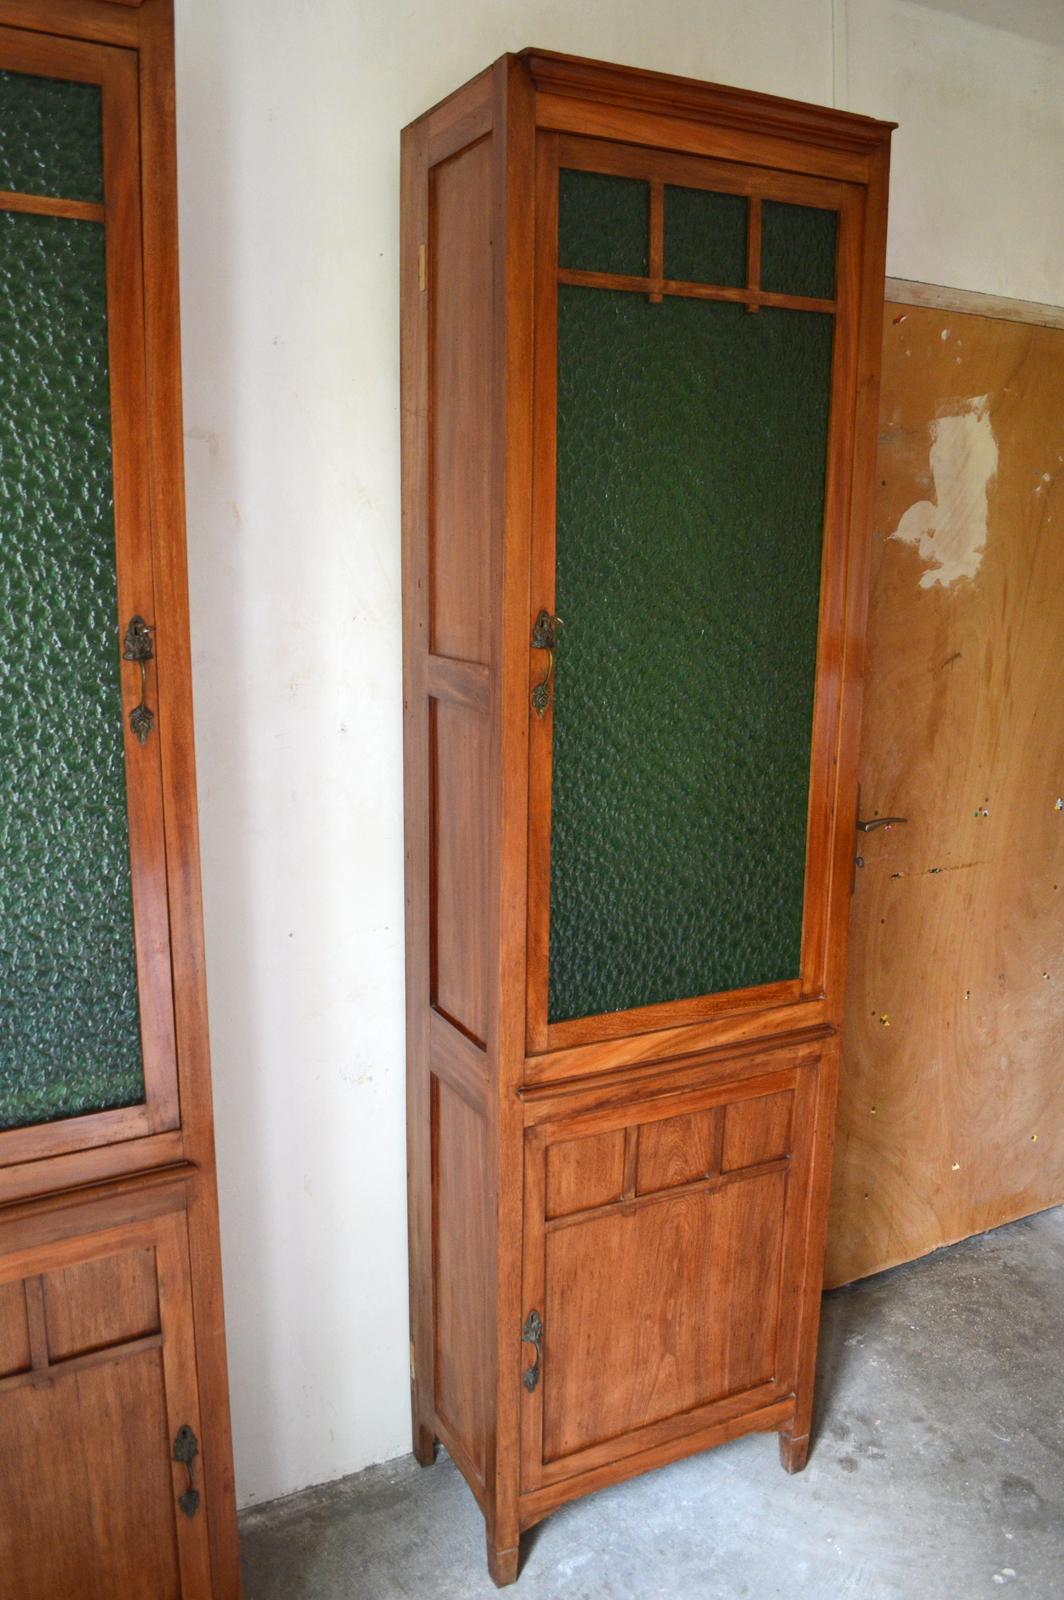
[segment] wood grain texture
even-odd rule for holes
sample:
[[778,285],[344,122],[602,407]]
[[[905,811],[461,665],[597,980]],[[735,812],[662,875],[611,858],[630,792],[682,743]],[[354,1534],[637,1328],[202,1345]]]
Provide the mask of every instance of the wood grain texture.
[[149,1247],[60,1268],[43,1275],[42,1283],[50,1360],[59,1362],[105,1346],[128,1341],[159,1331],[159,1309],[154,1250]]
[[[72,1358],[97,1400],[102,1483],[111,1469],[131,1481],[147,1446],[146,1435],[124,1456],[141,1402],[118,1370],[134,1361],[104,1361],[109,1349],[140,1350],[136,1360],[158,1364],[160,1353],[143,1348],[160,1337],[167,1398],[199,1434],[200,1512],[176,1528],[181,1595],[233,1600],[240,1594],[222,1304],[200,890],[184,515],[172,3],[165,0],[0,0],[5,67],[101,82],[104,90],[105,207],[120,626],[134,609],[153,621],[156,647],[147,685],[157,724],[145,747],[127,741],[135,920],[147,1088],[146,1106],[24,1131],[0,1145],[0,1228],[6,1273],[47,1245],[58,1276],[51,1284],[51,1317],[71,1346],[150,1319],[141,1274],[113,1282],[114,1305],[92,1297],[91,1286],[107,1229],[136,1224],[141,1245],[152,1244],[150,1220],[181,1204],[180,1239],[158,1223],[158,1291],[163,1333]],[[144,1592],[170,1594],[170,1579],[142,1548],[155,1526],[133,1497],[128,1508],[93,1529],[101,1586],[114,1593],[134,1592],[139,1569]],[[58,1474],[50,1503],[36,1509],[42,1575],[25,1568],[25,1593],[67,1593],[65,1537],[82,1537],[64,1494],[84,1495],[84,1468],[77,1483]],[[167,1494],[185,1486],[168,1461],[172,1414],[162,1429]],[[40,1285],[26,1296],[47,1322],[47,1291]],[[123,668],[125,710],[133,704],[135,674]],[[160,1534],[153,1546],[163,1562],[168,1544]],[[88,1557],[75,1553],[74,1568],[87,1569]]]
[[[797,1465],[808,1435],[823,1250],[855,796],[866,544],[881,314],[887,125],[643,73],[534,52],[503,59],[404,131],[402,200],[403,442],[409,1195],[414,1449],[425,1465],[442,1439],[485,1513],[489,1570],[499,1584],[516,1577],[519,1533],[567,1499],[745,1431],[784,1430],[784,1458]],[[557,166],[561,161],[648,178],[657,228],[665,181],[834,207],[840,211],[837,301],[815,308],[836,318],[826,547],[802,980],[548,1028],[545,1003],[551,720],[530,715],[529,692],[544,663],[528,642],[539,607],[553,611]],[[521,1336],[530,1310],[548,1307],[541,1382],[527,1387],[535,1352]],[[645,1321],[611,1346],[619,1283],[622,1319],[640,1294]],[[723,1173],[727,1107],[766,1106],[733,1122],[731,1158],[751,1163]],[[635,292],[666,292],[657,240],[647,278],[624,286]],[[755,237],[746,298],[761,300]]]
[[[1064,622],[1064,435],[1064,331],[891,303],[884,318],[884,366],[861,781],[864,815],[908,815],[908,825],[861,838],[865,867],[856,874],[828,1282],[846,1282],[1064,1199],[1064,1135],[1059,1090],[1064,933],[1064,669],[1060,646]],[[967,553],[976,570],[941,582],[955,567],[949,551]],[[924,526],[930,531],[922,547],[895,536]],[[987,428],[996,452],[996,474],[986,481]]]
[[122,1596],[142,1593],[183,1600],[212,1600],[206,1506],[190,1519],[179,1510],[178,1498],[187,1486],[186,1470],[171,1459],[173,1437],[184,1423],[194,1428],[202,1449],[193,1469],[200,1489],[205,1455],[194,1352],[186,1215],[181,1191],[170,1192],[163,1212],[137,1198],[134,1186],[133,1208],[141,1213],[122,1225],[97,1227],[106,1209],[90,1203],[63,1208],[55,1235],[27,1245],[25,1224],[5,1222],[0,1239],[1,1304],[10,1311],[16,1291],[24,1296],[33,1370],[0,1384],[0,1489],[6,1513],[0,1521],[0,1568],[13,1596],[43,1597],[79,1593],[87,1571],[94,1575],[94,1593]]

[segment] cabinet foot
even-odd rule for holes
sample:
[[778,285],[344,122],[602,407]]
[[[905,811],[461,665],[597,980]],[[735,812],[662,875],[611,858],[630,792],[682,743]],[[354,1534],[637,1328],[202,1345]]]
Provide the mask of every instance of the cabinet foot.
[[419,1424],[414,1427],[413,1444],[413,1453],[419,1465],[425,1467],[433,1465],[436,1459],[437,1440],[431,1430],[426,1426]]
[[786,1472],[792,1474],[802,1471],[807,1463],[810,1446],[810,1435],[806,1434],[796,1438],[787,1432],[780,1432],[779,1439],[780,1462]]
[[507,1586],[515,1582],[518,1574],[520,1547],[519,1542],[507,1547],[501,1547],[495,1543],[489,1529],[487,1536],[487,1555],[489,1574],[497,1587]]

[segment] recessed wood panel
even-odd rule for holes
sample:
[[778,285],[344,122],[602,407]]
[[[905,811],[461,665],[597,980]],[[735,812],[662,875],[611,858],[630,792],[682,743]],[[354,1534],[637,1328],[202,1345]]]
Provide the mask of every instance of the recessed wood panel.
[[646,1204],[627,1215],[614,1213],[554,1231],[547,1236],[543,1415],[545,1460],[551,1460],[753,1386],[773,1376],[778,1332],[779,1282],[785,1199],[785,1175],[778,1172],[717,1189]]
[[0,1592],[20,1600],[53,1600],[67,1595],[151,1596],[153,1600],[177,1600],[180,1593],[161,1352],[154,1350],[68,1375],[56,1374],[48,1384],[15,1388],[1,1398],[4,1447],[0,1454]]
[[430,719],[433,827],[433,854],[431,890],[431,979],[433,1004],[481,1045],[486,1035],[487,905],[487,854],[491,830],[488,760],[489,723],[477,710],[433,700]]
[[614,1201],[621,1197],[624,1182],[625,1144],[624,1129],[553,1144],[547,1149],[546,1164],[547,1216],[552,1218],[574,1213]]
[[158,1332],[160,1325],[154,1248],[148,1248],[82,1263],[45,1274],[42,1280],[50,1360],[58,1361]]
[[31,1352],[24,1287],[21,1281],[0,1284],[0,1379],[27,1370],[31,1364]]
[[728,1107],[725,1116],[722,1171],[729,1172],[780,1158],[790,1153],[794,1095],[792,1091],[733,1103]]
[[489,1407],[491,1288],[486,1173],[487,1145],[485,1121],[448,1086],[436,1078],[433,1085],[436,1105],[433,1157],[435,1205],[434,1227],[435,1293],[436,1407],[466,1452],[475,1471],[482,1477],[485,1470]]
[[430,177],[430,214],[429,269],[432,279],[431,355],[430,648],[437,654],[478,662],[489,661],[491,632],[492,453],[490,447],[494,384],[491,140],[488,136],[434,167]]
[[722,1111],[703,1111],[695,1114],[646,1123],[639,1128],[635,1193],[642,1194],[671,1188],[708,1176],[719,1163],[719,1144],[717,1131]]

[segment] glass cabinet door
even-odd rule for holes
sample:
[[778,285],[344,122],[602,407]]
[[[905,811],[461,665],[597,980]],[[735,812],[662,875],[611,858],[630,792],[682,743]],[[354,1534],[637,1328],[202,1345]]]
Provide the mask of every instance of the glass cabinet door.
[[0,1020],[0,1162],[25,1159],[176,1127],[177,1111],[160,769],[157,658],[167,641],[153,602],[147,472],[135,69],[122,51],[0,29]]
[[819,900],[828,845],[831,696],[817,685],[837,630],[830,571],[845,535],[831,509],[833,394],[841,387],[839,269],[850,213],[842,184],[573,139],[559,147],[553,187],[556,293],[551,372],[537,371],[537,423],[554,429],[553,482],[537,494],[533,567],[546,599],[532,641],[532,859],[550,863],[529,921],[543,968],[530,979],[530,1033],[540,1046],[631,1032],[728,1010],[787,1003],[822,986]]

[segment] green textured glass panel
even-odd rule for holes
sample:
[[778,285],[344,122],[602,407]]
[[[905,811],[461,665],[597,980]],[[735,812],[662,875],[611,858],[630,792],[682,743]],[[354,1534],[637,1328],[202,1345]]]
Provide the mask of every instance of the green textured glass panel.
[[747,197],[666,185],[664,200],[664,274],[667,279],[725,286],[745,286],[747,279]]
[[134,956],[119,673],[103,227],[96,223],[0,212],[0,1127],[13,1127],[144,1100]]
[[648,270],[649,190],[647,182],[588,172],[564,169],[560,173],[559,204],[559,265],[566,269],[644,276]]
[[0,189],[11,191],[98,202],[103,198],[101,95],[99,85],[69,82],[0,70]]
[[830,299],[834,297],[837,215],[835,211],[765,200],[762,207],[761,286],[766,291]]
[[749,316],[741,306],[669,297],[653,306],[639,295],[562,286],[559,292],[557,610],[565,625],[559,630],[553,736],[549,1018],[554,1021],[796,977],[799,970],[833,320],[829,315],[773,310]]

